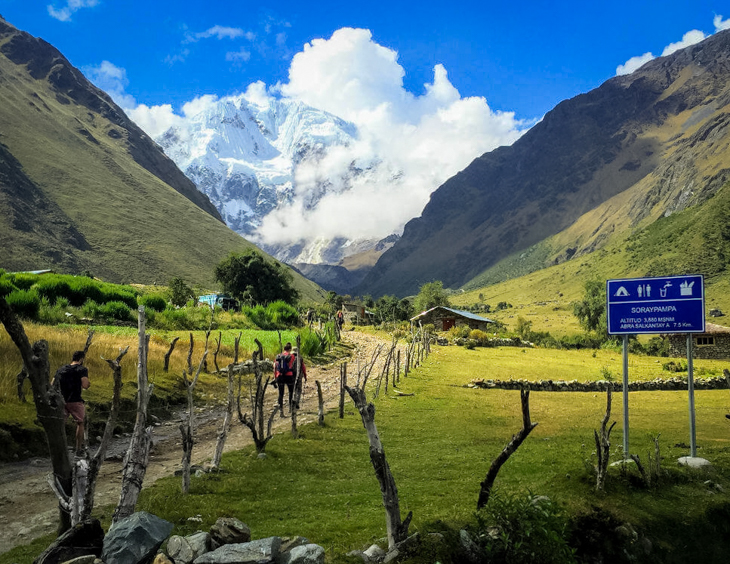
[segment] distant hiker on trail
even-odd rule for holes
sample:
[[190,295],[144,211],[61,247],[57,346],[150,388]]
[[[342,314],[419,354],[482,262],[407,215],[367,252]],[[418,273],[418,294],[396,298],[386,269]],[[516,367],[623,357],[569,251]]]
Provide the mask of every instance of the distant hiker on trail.
[[83,365],[86,354],[82,351],[75,351],[72,356],[72,362],[59,368],[54,377],[53,383],[57,381],[65,402],[65,413],[73,418],[76,423],[76,455],[81,455],[85,446],[85,406],[82,397],[82,390],[88,389],[90,385],[87,368]]
[[338,326],[341,330],[344,324],[344,316],[342,310],[337,311],[337,320]]
[[292,401],[295,384],[301,393],[302,381],[307,379],[306,370],[303,360],[300,361],[301,377],[297,379],[297,362],[298,350],[295,346],[293,350],[290,342],[287,342],[284,347],[284,351],[276,357],[274,368],[275,384],[278,388],[278,403],[281,415],[283,416],[283,402],[284,390],[285,384],[288,389],[289,407],[291,413]]

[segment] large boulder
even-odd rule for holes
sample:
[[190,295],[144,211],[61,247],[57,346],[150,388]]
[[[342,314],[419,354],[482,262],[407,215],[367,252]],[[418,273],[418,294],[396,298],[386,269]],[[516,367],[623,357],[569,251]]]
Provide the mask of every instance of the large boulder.
[[214,551],[206,553],[195,560],[193,564],[273,564],[278,562],[280,552],[281,540],[279,537],[270,537],[245,543],[233,544],[224,545]]
[[79,523],[61,535],[39,556],[34,560],[34,564],[59,564],[83,556],[92,555],[97,557],[101,555],[104,537],[104,532],[97,518]]
[[210,528],[210,535],[213,541],[219,545],[248,543],[251,539],[251,535],[249,527],[246,524],[235,518],[218,518],[214,525]]
[[137,512],[124,519],[113,524],[104,539],[102,557],[105,564],[140,564],[151,562],[154,556],[164,541],[170,534],[173,528],[173,524],[146,512]]

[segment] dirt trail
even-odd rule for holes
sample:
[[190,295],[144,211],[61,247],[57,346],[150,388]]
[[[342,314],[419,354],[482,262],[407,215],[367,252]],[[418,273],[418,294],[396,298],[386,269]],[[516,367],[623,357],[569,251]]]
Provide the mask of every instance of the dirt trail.
[[[0,554],[34,539],[55,531],[58,517],[57,502],[47,482],[47,475],[51,472],[50,459],[34,458],[20,462],[0,464]],[[181,467],[182,449],[178,418],[158,424],[153,431],[153,445],[144,485],[149,486],[158,479],[172,474]],[[316,420],[318,405],[315,381],[320,381],[327,411],[339,404],[339,362],[333,365],[308,367],[308,380],[298,419],[300,425]],[[117,503],[121,484],[121,457],[129,442],[129,437],[121,437],[111,446],[97,482],[95,507]],[[214,452],[219,428],[222,422],[223,410],[217,407],[199,408],[193,453],[193,463],[198,464],[210,459]],[[370,360],[377,346],[385,341],[377,337],[357,332],[344,332],[343,338],[355,347],[349,372],[354,373],[359,361],[361,366]],[[237,450],[252,443],[250,430],[235,419],[227,438],[225,451]],[[291,419],[276,417],[274,424],[274,434],[288,432],[291,427]],[[274,406],[276,391],[272,388],[266,393],[268,405]]]

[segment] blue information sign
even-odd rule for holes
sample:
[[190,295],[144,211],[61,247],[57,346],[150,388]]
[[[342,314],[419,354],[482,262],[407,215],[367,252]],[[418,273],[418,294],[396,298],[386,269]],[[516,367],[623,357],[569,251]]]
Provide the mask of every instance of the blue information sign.
[[705,331],[704,280],[702,275],[690,275],[673,277],[655,278],[617,279],[607,281],[607,317],[609,334],[701,333]]

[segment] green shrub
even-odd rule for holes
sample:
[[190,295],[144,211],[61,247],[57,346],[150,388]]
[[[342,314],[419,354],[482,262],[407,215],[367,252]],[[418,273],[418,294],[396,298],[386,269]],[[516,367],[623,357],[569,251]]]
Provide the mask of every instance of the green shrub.
[[281,329],[299,325],[299,316],[295,307],[281,300],[279,300],[269,304],[267,307],[267,316],[275,328]]
[[567,564],[575,562],[575,554],[568,541],[570,533],[568,520],[563,510],[546,497],[531,494],[524,496],[500,495],[496,493],[490,497],[489,504],[477,514],[478,522],[486,540],[485,548],[490,562],[509,562],[551,564]]
[[35,290],[14,290],[7,295],[5,299],[13,311],[20,317],[33,320],[37,319],[40,308],[41,300]]
[[7,275],[2,275],[0,278],[0,296],[6,296],[12,292],[18,289],[12,282],[11,278]]
[[469,331],[468,339],[475,341],[480,345],[482,345],[489,340],[489,336],[486,332],[476,329]]
[[48,299],[44,297],[41,300],[38,316],[38,321],[47,325],[55,325],[69,321],[66,314],[68,307],[68,301],[62,298],[57,301],[53,306],[49,303]]
[[160,312],[151,313],[148,320],[148,325],[157,329],[172,330],[206,330],[210,327],[211,319],[211,313],[209,308],[192,305],[181,308],[167,308]]
[[126,303],[118,301],[112,301],[102,305],[99,310],[101,317],[110,320],[122,321],[127,322],[135,319],[130,309]]
[[669,343],[668,339],[660,337],[652,337],[648,342],[644,348],[647,355],[654,356],[669,357]]
[[40,276],[36,274],[24,273],[16,273],[11,275],[12,277],[12,282],[18,289],[27,290],[31,288],[31,286],[37,282]]
[[100,306],[94,300],[88,300],[82,305],[81,309],[83,316],[89,319],[95,319],[100,317]]
[[447,333],[449,340],[462,339],[470,338],[469,337],[471,330],[468,326],[454,326],[449,329]]
[[84,276],[54,275],[49,274],[38,278],[37,282],[33,286],[41,297],[46,296],[51,304],[55,304],[58,298],[65,297],[73,307],[80,307],[90,299],[97,303],[122,302],[129,308],[136,309],[137,305],[137,291],[130,286],[111,284],[98,281]]
[[258,327],[262,329],[267,330],[272,328],[272,324],[268,316],[266,308],[260,304],[255,306],[244,306],[241,311]]
[[300,353],[304,356],[310,357],[317,356],[324,353],[326,349],[326,343],[321,336],[316,331],[306,328],[300,332]]
[[164,296],[159,294],[149,294],[138,297],[138,304],[143,306],[147,309],[153,310],[157,312],[161,312],[165,310],[167,306],[167,302]]

